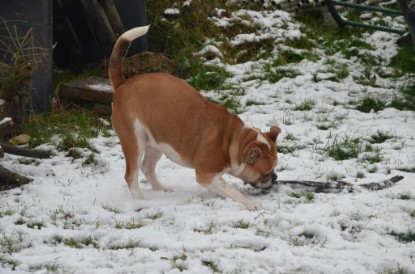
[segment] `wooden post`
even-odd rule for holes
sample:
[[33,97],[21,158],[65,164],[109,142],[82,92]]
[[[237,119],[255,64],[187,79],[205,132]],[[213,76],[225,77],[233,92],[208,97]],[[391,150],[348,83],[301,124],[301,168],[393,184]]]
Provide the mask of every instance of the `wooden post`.
[[100,3],[105,13],[112,28],[112,29],[117,37],[121,35],[121,34],[125,32],[124,26],[122,22],[118,12],[113,1],[114,0],[99,0]]
[[117,38],[113,30],[105,12],[103,8],[97,0],[80,0],[85,16],[89,28],[97,43],[108,44],[115,42]]

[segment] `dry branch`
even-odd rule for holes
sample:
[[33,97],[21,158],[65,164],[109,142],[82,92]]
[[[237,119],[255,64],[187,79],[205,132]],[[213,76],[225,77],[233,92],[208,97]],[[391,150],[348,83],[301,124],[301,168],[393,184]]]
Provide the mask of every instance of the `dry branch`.
[[402,176],[395,176],[391,178],[377,182],[373,182],[365,184],[357,185],[341,181],[337,182],[329,182],[307,181],[283,180],[277,180],[271,188],[271,189],[275,189],[280,185],[289,185],[295,188],[306,188],[312,191],[319,193],[337,193],[345,191],[346,192],[352,192],[357,191],[362,188],[373,191],[381,190],[392,186],[396,183],[400,181],[405,177]]

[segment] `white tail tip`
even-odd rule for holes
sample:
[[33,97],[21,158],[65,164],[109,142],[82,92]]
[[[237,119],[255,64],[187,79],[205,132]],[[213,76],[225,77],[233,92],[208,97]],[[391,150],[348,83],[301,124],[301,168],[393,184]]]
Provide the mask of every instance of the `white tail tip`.
[[122,38],[130,42],[134,40],[139,37],[140,37],[147,33],[150,26],[151,25],[146,25],[148,26],[137,27],[129,30],[122,34],[120,38]]

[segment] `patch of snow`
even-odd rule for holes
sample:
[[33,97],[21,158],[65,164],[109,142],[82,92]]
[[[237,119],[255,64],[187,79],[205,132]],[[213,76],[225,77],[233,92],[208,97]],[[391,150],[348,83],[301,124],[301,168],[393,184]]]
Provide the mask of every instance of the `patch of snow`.
[[164,9],[164,14],[167,15],[179,15],[180,13],[179,9],[175,8],[169,8],[165,10]]
[[13,118],[7,117],[6,117],[1,120],[0,121],[0,125],[3,124],[7,123],[13,120],[11,119]]
[[112,86],[108,84],[90,84],[86,86],[88,87],[88,88],[96,90],[107,91],[111,92],[112,90]]

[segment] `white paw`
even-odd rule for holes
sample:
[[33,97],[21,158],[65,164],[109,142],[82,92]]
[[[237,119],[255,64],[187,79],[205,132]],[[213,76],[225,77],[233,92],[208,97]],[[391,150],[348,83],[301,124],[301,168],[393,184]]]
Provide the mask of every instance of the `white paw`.
[[163,188],[159,189],[160,191],[169,192],[174,192],[173,189],[166,187],[161,187]]
[[137,188],[130,188],[130,192],[133,198],[133,199],[138,200],[146,200],[146,198],[142,191]]
[[244,204],[248,210],[255,211],[253,210],[258,210],[262,209],[262,205],[261,204],[251,200],[247,200],[249,201],[244,202]]
[[163,185],[156,185],[158,186],[153,186],[153,189],[157,191],[171,192],[175,192],[172,189]]

